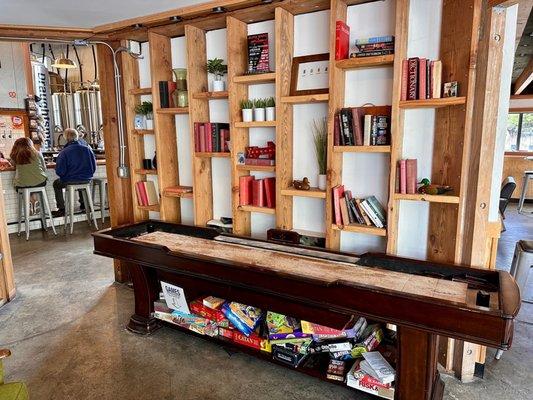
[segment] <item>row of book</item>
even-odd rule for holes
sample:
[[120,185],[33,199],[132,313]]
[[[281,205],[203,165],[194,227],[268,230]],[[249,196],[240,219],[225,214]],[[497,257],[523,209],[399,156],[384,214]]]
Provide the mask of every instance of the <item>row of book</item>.
[[[362,316],[343,329],[336,329],[252,306],[212,296],[203,296],[188,303],[184,289],[161,281],[162,290],[159,300],[154,303],[154,317],[163,320],[200,334],[218,338],[224,342],[230,342],[270,354],[273,359],[295,368],[314,368],[325,374],[328,379],[345,383],[349,386],[390,399],[394,398],[394,382],[396,373],[394,368],[396,332],[394,326],[370,323]],[[180,297],[177,301],[176,294]]]
[[442,94],[442,63],[440,60],[432,61],[425,58],[420,58],[416,57],[403,60],[402,67],[402,76],[401,101],[411,100],[432,99],[441,98]]
[[228,123],[194,122],[194,136],[195,152],[229,152],[230,131]]
[[383,207],[376,197],[372,196],[365,198],[353,198],[350,190],[345,190],[343,185],[339,185],[332,188],[333,196],[333,207],[335,220],[335,224],[339,226],[344,226],[352,224],[358,224],[382,228],[386,227],[386,213]]
[[135,183],[138,205],[143,206],[148,206],[155,205],[159,204],[159,198],[156,191],[154,183],[151,181],[140,181]]
[[173,81],[159,81],[160,108],[174,108],[178,106],[174,101],[174,96],[171,96],[177,88],[177,82]]
[[390,128],[391,106],[386,106],[373,106],[363,107],[343,108],[336,113],[334,119],[334,145],[347,146],[359,146],[390,145]]
[[350,27],[343,21],[337,20],[336,25],[335,60],[347,59],[349,57],[373,57],[394,54],[395,41],[394,36],[382,36],[356,39],[352,45],[350,45]]
[[274,177],[260,179],[256,179],[251,175],[246,176],[239,177],[239,205],[242,206],[251,205],[257,207],[275,208],[276,204],[276,196],[275,187],[276,181]]
[[398,193],[405,194],[413,194],[417,193],[417,159],[403,159],[398,161],[397,168],[397,176],[396,189]]

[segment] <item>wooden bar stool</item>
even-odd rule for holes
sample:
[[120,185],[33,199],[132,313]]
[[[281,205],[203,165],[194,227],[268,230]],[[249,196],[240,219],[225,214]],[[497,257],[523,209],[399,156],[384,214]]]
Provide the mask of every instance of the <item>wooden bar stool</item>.
[[84,201],[88,224],[91,225],[91,219],[96,230],[98,227],[92,199],[91,188],[91,182],[87,183],[77,184],[67,184],[65,196],[65,205],[64,228],[66,233],[67,227],[70,221],[70,234],[73,234],[74,218],[75,193],[80,190]]
[[98,184],[99,197],[100,205],[101,220],[103,225],[105,222],[105,207],[107,199],[107,178],[104,177],[100,178],[93,178],[92,182],[93,204],[95,200],[95,193],[96,195],[95,189]]
[[525,171],[523,181],[521,195],[519,200],[518,211],[520,213],[521,213],[527,192],[528,184],[530,179],[533,179],[533,170],[529,170],[531,171]]
[[54,222],[51,211],[46,191],[46,187],[20,188],[17,190],[18,204],[18,236],[21,232],[22,213],[24,213],[24,217],[26,240],[29,240],[30,230],[30,198],[32,193],[38,194],[40,201],[40,213],[43,230],[47,230],[46,218],[45,211],[48,216],[54,234],[57,234],[55,228]]

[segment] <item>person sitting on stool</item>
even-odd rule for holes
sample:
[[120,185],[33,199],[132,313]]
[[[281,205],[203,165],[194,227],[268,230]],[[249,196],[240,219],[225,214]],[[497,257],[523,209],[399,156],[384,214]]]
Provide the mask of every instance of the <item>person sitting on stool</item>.
[[18,139],[15,141],[11,152],[10,157],[16,169],[13,184],[16,190],[23,188],[42,187],[46,186],[47,181],[46,164],[42,154],[35,149],[33,142],[30,138],[23,137]]
[[[53,212],[54,217],[64,216],[65,212],[65,205],[63,193],[63,188],[66,188],[67,184],[79,184],[88,183],[91,181],[96,170],[96,161],[95,156],[91,148],[83,141],[79,139],[78,131],[74,129],[65,129],[64,136],[67,141],[67,143],[59,154],[56,161],[56,174],[60,177],[53,182],[56,201],[58,210]],[[84,204],[80,198],[80,206],[84,210]]]

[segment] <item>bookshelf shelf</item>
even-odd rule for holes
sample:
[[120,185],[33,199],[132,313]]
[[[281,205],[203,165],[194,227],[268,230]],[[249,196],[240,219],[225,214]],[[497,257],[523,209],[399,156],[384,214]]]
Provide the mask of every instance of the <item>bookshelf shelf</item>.
[[195,155],[196,157],[203,158],[215,158],[219,157],[224,158],[229,158],[231,153],[229,152],[196,152]]
[[182,186],[176,186],[172,187],[164,188],[163,192],[163,196],[169,197],[186,198],[192,198],[193,196],[193,191],[181,193],[177,192],[176,193],[176,189],[187,189],[192,190],[192,187]]
[[466,97],[447,97],[449,98],[427,99],[420,100],[402,101],[399,102],[399,107],[402,109],[431,108],[441,108],[451,106],[465,105],[466,101]]
[[303,95],[293,96],[285,96],[281,98],[282,103],[295,104],[315,103],[328,102],[329,100],[329,92],[324,94]]
[[152,93],[152,88],[135,88],[133,89],[129,89],[128,93],[131,95],[135,96],[146,95],[151,95]]
[[144,211],[148,211],[159,212],[160,210],[160,205],[158,204],[154,204],[156,205],[151,205],[147,206],[137,205],[137,208]]
[[265,127],[276,127],[277,124],[276,121],[254,121],[252,122],[236,122],[235,121],[234,126],[238,128],[246,128]]
[[455,195],[439,195],[417,194],[404,194],[396,193],[393,195],[395,200],[421,201],[431,202],[432,203],[437,203],[458,204],[460,201],[460,197]]
[[198,92],[193,94],[193,98],[196,99],[204,100],[219,99],[227,99],[228,97],[228,91],[222,91],[218,92]]
[[237,208],[241,211],[248,212],[254,212],[274,215],[276,211],[275,208],[262,207],[252,206],[246,205],[248,206],[240,206]]
[[142,175],[157,175],[157,170],[155,169],[136,169],[133,171],[137,174]]
[[137,135],[151,135],[155,134],[155,131],[152,129],[133,129],[132,132],[132,134]]
[[160,114],[188,114],[189,112],[189,108],[187,107],[178,107],[176,108],[163,108],[157,109],[157,113]]
[[321,190],[315,187],[311,187],[310,190],[298,190],[293,187],[289,187],[289,188],[281,190],[281,194],[285,196],[304,197],[326,199],[326,194],[325,190]]
[[269,73],[244,75],[238,76],[233,77],[233,83],[246,84],[252,84],[271,83],[275,83],[276,74],[273,72]]
[[363,68],[367,68],[388,66],[392,66],[394,63],[394,55],[385,55],[383,56],[369,57],[359,58],[355,57],[337,61],[336,64],[337,68],[345,70],[349,70]]
[[387,146],[381,145],[383,146],[334,146],[333,151],[337,153],[353,152],[354,153],[391,153],[391,146]]
[[352,224],[340,226],[333,224],[331,229],[338,231],[342,231],[356,233],[360,233],[378,236],[385,237],[387,236],[387,230],[384,228],[379,228],[374,226],[370,226],[359,224]]
[[246,171],[269,172],[275,172],[276,168],[276,166],[272,166],[252,165],[238,165],[236,166],[237,170]]

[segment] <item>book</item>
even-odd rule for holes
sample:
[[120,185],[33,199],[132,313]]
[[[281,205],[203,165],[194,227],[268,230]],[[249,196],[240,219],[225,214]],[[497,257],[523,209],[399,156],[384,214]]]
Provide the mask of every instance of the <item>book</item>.
[[360,365],[361,360],[357,360],[347,374],[346,381],[347,386],[384,398],[392,400],[394,399],[394,387],[390,384],[383,384],[378,380],[367,374],[362,371]]
[[352,208],[351,209],[351,204],[352,194],[350,190],[346,190],[344,194],[344,198],[346,206],[349,219],[349,223],[351,223],[358,222]]
[[406,194],[415,194],[417,191],[417,159],[407,159],[406,162]]
[[260,158],[245,158],[244,163],[246,165],[268,166],[273,166],[275,165],[275,161],[274,159]]
[[154,205],[159,204],[159,198],[157,192],[155,188],[154,182],[150,181],[144,181],[143,184],[145,190],[146,196],[147,205]]
[[335,59],[340,60],[348,58],[349,50],[349,44],[350,28],[345,22],[338,20],[336,23],[336,30],[335,53]]
[[386,115],[373,115],[372,118],[372,122],[371,145],[386,145],[390,144],[390,117]]
[[138,202],[138,205],[143,206],[147,206],[148,204],[148,200],[146,190],[144,185],[142,181],[136,183],[136,190]]
[[381,204],[374,195],[368,197],[365,201],[369,204],[370,208],[374,211],[375,214],[379,219],[382,225],[385,226],[387,225],[386,221],[386,212]]
[[351,221],[349,216],[348,209],[345,197],[341,197],[339,201],[340,201],[340,206],[342,222],[342,225],[349,225]]
[[301,323],[303,333],[310,334],[312,335],[314,339],[322,339],[337,338],[341,338],[346,337],[346,332],[342,330],[331,328],[314,323],[302,320]]
[[354,145],[352,129],[351,115],[353,115],[349,109],[343,108],[339,112],[341,132],[343,139],[342,138],[343,145],[347,146]]
[[340,200],[344,195],[344,187],[343,185],[339,185],[333,188],[332,187],[333,197],[333,207],[335,219],[335,223],[340,226],[342,225],[342,218],[340,206]]
[[360,58],[369,57],[373,57],[387,55],[394,54],[394,50],[379,50],[377,51],[356,53],[355,57]]
[[406,194],[407,192],[407,185],[406,164],[406,160],[400,160],[398,161],[400,173],[399,174],[400,179],[399,180],[400,193],[402,194]]
[[377,215],[374,211],[369,205],[369,204],[366,199],[362,200],[360,204],[369,218],[373,224],[374,225],[379,228],[383,228],[383,225]]
[[177,107],[178,105],[174,103],[174,98],[173,94],[177,87],[177,83],[174,81],[167,81],[167,85],[168,101],[169,107],[172,108]]
[[160,108],[169,108],[169,100],[168,85],[167,81],[159,81],[159,85],[160,103]]
[[367,226],[371,226],[372,224],[372,223],[366,212],[364,210],[361,205],[361,199],[354,199],[360,213],[364,220],[364,222]]
[[206,130],[205,123],[204,125],[203,123],[199,125],[199,151],[201,152],[205,152],[207,151],[206,138]]
[[364,362],[361,362],[361,367],[364,372],[370,375],[384,384],[388,384],[393,382],[395,378],[395,371],[385,358],[377,351],[374,351],[363,353]]
[[366,110],[366,107],[355,107],[351,109],[352,113],[351,118],[352,116],[352,130],[351,130],[354,140],[356,146],[363,146],[363,123]]
[[185,295],[183,288],[163,281],[161,281],[161,286],[165,301],[168,307],[173,310],[182,312],[186,314],[190,314],[190,312]]
[[364,120],[363,141],[363,146],[370,146],[370,143],[372,131],[372,120],[373,116],[369,114],[368,114],[364,116]]
[[406,101],[408,97],[408,89],[409,73],[408,69],[409,67],[408,63],[409,64],[407,59],[406,59],[402,61],[402,72],[401,93],[401,101]]
[[364,38],[356,39],[355,42],[356,45],[362,45],[375,43],[386,42],[394,42],[395,39],[394,36],[383,36]]
[[275,208],[276,204],[275,180],[275,177],[271,177],[267,178],[264,178],[264,187],[266,203],[266,207],[271,208]]
[[269,48],[268,33],[262,33],[258,34],[248,35],[247,39],[248,49],[248,73],[264,73],[270,71],[269,56]]
[[426,99],[426,88],[427,72],[427,68],[428,60],[425,58],[420,58],[419,60],[418,71],[418,98],[421,99]]
[[407,100],[417,100],[419,95],[418,90],[418,80],[419,62],[419,58],[409,58],[408,61],[408,77],[407,96]]
[[431,81],[432,87],[432,98],[441,98],[442,94],[441,95],[442,83],[442,61],[438,60],[432,62],[432,77]]
[[265,197],[264,180],[262,179],[252,180],[252,205],[256,207],[265,207]]
[[241,176],[239,179],[239,205],[242,206],[253,204],[252,203],[253,186],[254,176],[247,175],[249,176]]
[[352,213],[354,217],[354,222],[365,225],[365,221],[362,216],[359,210],[358,209],[355,199],[351,198],[348,203],[349,209]]
[[340,146],[341,144],[341,137],[339,123],[339,116],[337,112],[334,116],[334,146]]

